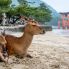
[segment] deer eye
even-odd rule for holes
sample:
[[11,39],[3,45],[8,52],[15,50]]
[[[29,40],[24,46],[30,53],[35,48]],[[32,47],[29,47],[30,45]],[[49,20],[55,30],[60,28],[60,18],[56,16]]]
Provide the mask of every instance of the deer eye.
[[34,21],[31,22],[34,23]]

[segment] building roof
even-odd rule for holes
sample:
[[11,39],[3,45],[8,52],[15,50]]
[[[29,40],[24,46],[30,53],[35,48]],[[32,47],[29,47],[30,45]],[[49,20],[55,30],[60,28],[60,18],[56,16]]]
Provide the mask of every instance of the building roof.
[[69,13],[69,12],[60,12],[61,15],[63,15],[67,16]]

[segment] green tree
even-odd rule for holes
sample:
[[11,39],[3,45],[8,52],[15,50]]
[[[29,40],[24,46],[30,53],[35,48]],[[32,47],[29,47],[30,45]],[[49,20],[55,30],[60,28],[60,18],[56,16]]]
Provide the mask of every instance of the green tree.
[[5,17],[6,17],[5,13],[8,12],[10,5],[12,2],[11,0],[0,0],[0,12],[3,16],[2,20],[3,18],[3,23],[1,24],[5,25],[5,21],[6,21]]
[[41,22],[47,22],[51,20],[51,16],[50,13],[47,12],[43,10],[38,9],[40,10],[36,10],[37,13],[35,15],[35,19]]
[[0,0],[0,6],[6,6],[10,5],[12,1],[10,0]]
[[11,3],[12,3],[12,0],[0,0],[0,12],[2,13],[3,12],[7,12],[9,8]]
[[51,12],[47,6],[46,7],[45,3],[41,3],[39,7],[38,6],[37,15],[36,13],[37,19],[38,19],[42,22],[47,22],[51,20],[52,16],[51,17]]
[[[31,3],[27,2],[27,0],[18,0],[19,4],[16,8],[13,9],[12,7],[14,14],[19,14],[29,17],[36,19],[38,21],[42,22],[46,22],[50,21],[52,17],[51,16],[51,12],[45,4],[46,3],[41,3],[40,6],[36,7],[29,6],[29,4]],[[34,4],[34,3],[33,2],[33,4]],[[16,11],[15,12],[15,10],[16,10]],[[12,12],[11,11],[11,13],[12,13]]]
[[13,3],[13,5],[11,5],[8,12],[7,11],[7,15],[13,16],[11,15],[16,15],[17,12],[16,7]]

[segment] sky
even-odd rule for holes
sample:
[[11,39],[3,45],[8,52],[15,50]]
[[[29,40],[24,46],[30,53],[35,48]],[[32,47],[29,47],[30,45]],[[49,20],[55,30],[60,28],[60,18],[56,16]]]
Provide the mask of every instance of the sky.
[[12,4],[18,5],[16,4],[18,4],[17,0],[12,0]]
[[[69,12],[69,0],[40,0],[43,1],[45,3],[46,3],[56,10],[58,12]],[[13,4],[18,4],[17,0],[13,0]]]
[[43,1],[52,7],[58,12],[69,12],[69,0],[41,0]]

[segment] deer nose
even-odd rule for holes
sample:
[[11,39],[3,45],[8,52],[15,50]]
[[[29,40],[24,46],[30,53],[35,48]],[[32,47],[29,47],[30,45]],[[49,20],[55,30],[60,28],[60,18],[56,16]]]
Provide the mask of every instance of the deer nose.
[[45,34],[45,30],[44,30],[39,34]]

